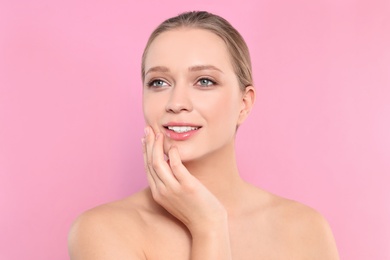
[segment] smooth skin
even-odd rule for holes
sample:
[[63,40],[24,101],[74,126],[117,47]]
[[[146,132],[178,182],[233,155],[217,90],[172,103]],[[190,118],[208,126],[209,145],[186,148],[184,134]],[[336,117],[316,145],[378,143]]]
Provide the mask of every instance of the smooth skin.
[[[255,89],[251,86],[241,91],[225,43],[217,36],[205,30],[182,28],[162,33],[156,38],[150,47],[145,63],[146,72],[143,97],[144,116],[147,124],[142,142],[145,167],[149,187],[125,199],[100,206],[83,213],[74,223],[69,235],[69,251],[72,260],[141,259],[155,260],[168,259],[217,260],[240,259],[339,259],[333,236],[326,220],[316,211],[299,203],[279,197],[254,186],[241,179],[236,163],[234,143],[237,126],[243,123],[252,108],[255,98]],[[186,140],[179,141],[169,138],[164,127],[168,122],[184,122],[201,126],[197,133]]]

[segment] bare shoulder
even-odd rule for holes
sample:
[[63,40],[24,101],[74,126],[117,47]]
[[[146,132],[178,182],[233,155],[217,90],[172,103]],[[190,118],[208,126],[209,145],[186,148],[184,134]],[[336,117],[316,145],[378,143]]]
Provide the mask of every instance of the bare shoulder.
[[143,203],[146,199],[145,190],[125,199],[102,205],[89,210],[80,215],[74,222],[70,230],[68,238],[69,253],[72,260],[76,260],[80,259],[87,260],[92,259],[96,260],[111,259],[146,259],[142,250],[144,244],[142,233],[142,228],[144,224],[143,213]]
[[312,208],[301,203],[271,194],[269,194],[269,210],[266,211],[271,222],[275,229],[290,248],[293,255],[295,255],[297,259],[314,259],[324,259],[328,260],[339,259],[336,244],[330,227],[326,219],[319,212]]

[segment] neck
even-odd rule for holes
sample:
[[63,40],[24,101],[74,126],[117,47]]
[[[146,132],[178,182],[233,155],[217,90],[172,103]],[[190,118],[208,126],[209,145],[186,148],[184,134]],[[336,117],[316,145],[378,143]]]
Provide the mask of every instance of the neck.
[[231,143],[217,151],[214,152],[196,160],[183,163],[192,175],[196,177],[201,183],[207,187],[209,191],[213,193],[220,201],[224,205],[227,210],[237,208],[242,190],[246,184],[240,177],[236,161],[234,145],[234,140]]

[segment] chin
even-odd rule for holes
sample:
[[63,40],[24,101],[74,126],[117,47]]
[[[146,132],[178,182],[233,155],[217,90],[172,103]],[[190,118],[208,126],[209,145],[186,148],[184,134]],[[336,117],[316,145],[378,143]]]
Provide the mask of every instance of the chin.
[[[184,163],[192,161],[194,161],[197,159],[193,150],[180,144],[180,143],[175,144],[175,145],[178,149],[181,161]],[[168,153],[172,146],[172,144],[168,143],[166,144],[164,144],[164,153],[167,157],[168,155]]]
[[184,155],[179,155],[181,156],[181,160],[183,164],[193,161],[195,161],[195,159],[197,159],[192,156],[186,156],[186,154],[182,154]]

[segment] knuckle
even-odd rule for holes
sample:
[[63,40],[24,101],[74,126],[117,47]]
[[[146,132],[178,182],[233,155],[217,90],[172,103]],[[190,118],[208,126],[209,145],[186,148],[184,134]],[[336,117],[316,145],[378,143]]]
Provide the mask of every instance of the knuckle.
[[173,171],[177,171],[181,170],[180,164],[176,163],[172,163],[174,164],[170,164],[170,166]]
[[160,194],[162,198],[164,198],[168,197],[170,192],[169,191],[168,189],[164,187],[165,188],[161,188],[159,191]]
[[155,169],[159,169],[160,168],[160,164],[157,160],[153,160],[151,163],[151,166]]
[[180,196],[182,192],[182,190],[180,186],[176,186],[176,185],[171,188],[171,193],[176,196]]
[[149,167],[153,167],[153,164],[151,160],[147,160],[147,161],[146,163],[147,167],[151,168]]
[[181,164],[181,162],[177,160],[170,160],[169,162],[171,167],[174,168],[178,168]]
[[160,202],[161,200],[160,196],[158,192],[154,192],[156,193],[152,193],[152,195],[153,199],[157,202]]
[[187,193],[191,194],[196,193],[194,192],[198,189],[196,189],[196,185],[190,182],[186,182],[188,183],[183,184],[183,186],[185,189]]

